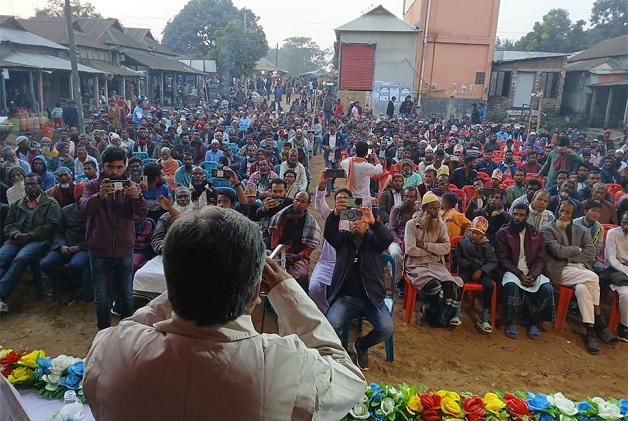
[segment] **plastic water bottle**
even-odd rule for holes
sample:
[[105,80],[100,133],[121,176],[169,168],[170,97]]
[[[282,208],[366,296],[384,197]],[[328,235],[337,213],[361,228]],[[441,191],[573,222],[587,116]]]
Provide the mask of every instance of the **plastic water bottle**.
[[76,391],[70,390],[65,392],[64,397],[64,404],[65,404],[59,413],[62,421],[78,421],[83,420],[84,413],[83,412],[83,404],[76,398]]

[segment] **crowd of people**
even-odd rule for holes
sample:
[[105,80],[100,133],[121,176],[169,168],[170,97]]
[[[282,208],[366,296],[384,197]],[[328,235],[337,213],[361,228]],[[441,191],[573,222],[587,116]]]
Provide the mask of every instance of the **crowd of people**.
[[[420,293],[417,323],[449,328],[463,323],[460,307],[464,285],[473,281],[483,286],[482,309],[476,326],[485,335],[493,331],[491,304],[494,293],[504,302],[505,336],[518,339],[517,323],[523,322],[528,339],[540,339],[542,323],[555,321],[554,289],[573,288],[585,331],[585,349],[592,354],[600,353],[598,339],[610,346],[628,338],[628,142],[612,140],[610,130],[598,137],[547,126],[529,129],[511,123],[487,122],[475,106],[469,116],[420,116],[410,97],[398,116],[393,108],[378,116],[356,101],[346,105],[327,95],[317,107],[290,107],[290,112],[245,101],[234,108],[231,102],[167,113],[157,104],[139,98],[125,123],[123,118],[95,122],[88,133],[80,133],[74,125],[58,128],[58,139],[33,140],[32,135],[18,136],[16,148],[4,147],[0,164],[0,195],[3,241],[0,251],[0,312],[8,312],[11,293],[28,268],[38,264],[51,281],[62,304],[72,302],[82,282],[93,283],[98,329],[111,327],[111,313],[127,318],[133,314],[133,291],[158,295],[169,289],[168,265],[163,256],[168,233],[181,216],[214,207],[232,209],[257,225],[268,253],[283,244],[287,272],[309,296],[340,337],[350,319],[362,314],[374,329],[351,344],[359,367],[368,370],[368,348],[391,337],[394,323],[384,301],[387,294],[381,253],[388,252],[396,263],[392,276],[401,296],[409,286]],[[620,324],[616,335],[608,330],[603,304],[616,293],[619,298]],[[322,160],[326,169],[320,174],[312,174],[312,161]],[[312,252],[321,247],[321,255],[316,265],[311,265]],[[338,179],[346,179],[346,188],[337,187]],[[282,102],[282,92],[275,92],[275,101]]]

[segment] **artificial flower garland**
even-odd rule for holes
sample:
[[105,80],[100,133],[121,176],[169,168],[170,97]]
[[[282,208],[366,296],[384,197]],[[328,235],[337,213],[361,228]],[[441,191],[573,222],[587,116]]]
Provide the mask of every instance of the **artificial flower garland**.
[[[606,400],[596,397],[576,402],[569,400],[561,392],[549,395],[520,392],[510,393],[490,392],[481,397],[468,392],[458,393],[446,390],[437,390],[422,386],[402,384],[397,387],[371,383],[362,398],[342,420],[413,420],[432,421],[451,420],[482,421],[529,420],[548,421],[552,420],[571,421],[628,420],[628,399],[610,398]],[[82,390],[84,363],[83,359],[62,355],[55,358],[47,357],[43,350],[16,350],[0,348],[0,372],[9,382],[18,387],[35,388],[41,396],[47,399],[62,399],[66,390],[75,390],[79,398],[85,403],[85,397]]]

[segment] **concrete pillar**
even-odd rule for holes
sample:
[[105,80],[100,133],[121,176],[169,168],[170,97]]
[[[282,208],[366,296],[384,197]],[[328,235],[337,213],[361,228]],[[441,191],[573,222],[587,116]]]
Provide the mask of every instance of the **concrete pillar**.
[[44,97],[43,92],[43,72],[38,72],[38,92],[40,107],[40,111],[44,111],[45,109]]
[[163,104],[164,98],[164,72],[162,71],[160,71],[160,90],[159,94],[160,96],[160,100],[161,104]]
[[609,91],[606,108],[604,124],[604,128],[605,128],[609,127],[609,121],[611,112],[613,96],[614,92],[614,87],[610,86],[612,87],[609,87]]
[[6,82],[4,76],[4,71],[0,69],[0,82],[2,90],[1,107],[0,112],[1,110],[3,115],[8,115],[7,97],[6,86]]
[[628,99],[626,102],[623,118],[623,126],[628,125]]
[[107,77],[105,77],[104,82],[104,92],[105,96],[107,99],[107,103],[108,105],[109,93],[108,85],[108,81]]
[[32,112],[37,112],[39,111],[37,107],[36,106],[36,100],[34,86],[34,81],[33,72],[32,70],[28,72],[29,91],[29,95],[31,104],[31,108]]
[[95,102],[94,104],[98,110],[100,107],[100,102],[99,104],[100,99],[100,95],[99,93],[100,89],[99,84],[98,74],[94,74],[93,76],[94,82],[94,96]]
[[593,118],[594,114],[595,104],[597,100],[597,94],[598,88],[593,87],[595,88],[592,89],[593,91],[589,112],[589,116],[588,127],[591,127],[592,125]]
[[126,77],[124,76],[122,76],[121,81],[121,87],[120,91],[125,102],[126,100]]

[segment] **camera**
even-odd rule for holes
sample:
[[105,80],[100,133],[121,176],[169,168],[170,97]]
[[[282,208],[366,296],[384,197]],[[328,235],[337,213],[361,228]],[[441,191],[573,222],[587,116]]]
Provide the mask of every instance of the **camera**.
[[346,200],[347,204],[346,207],[349,208],[358,208],[362,206],[362,198],[357,198],[347,197]]
[[279,198],[275,199],[273,199],[273,202],[275,206],[278,206],[282,204],[283,203],[283,199]]
[[340,215],[340,219],[343,220],[354,221],[358,221],[362,219],[362,214],[360,210],[354,209],[344,209],[346,210],[341,210]]
[[113,181],[112,183],[115,191],[121,191],[130,186],[130,181],[128,180],[123,180],[119,181]]
[[225,171],[220,169],[212,169],[211,172],[211,177],[219,178],[228,179],[230,178],[229,173]]

